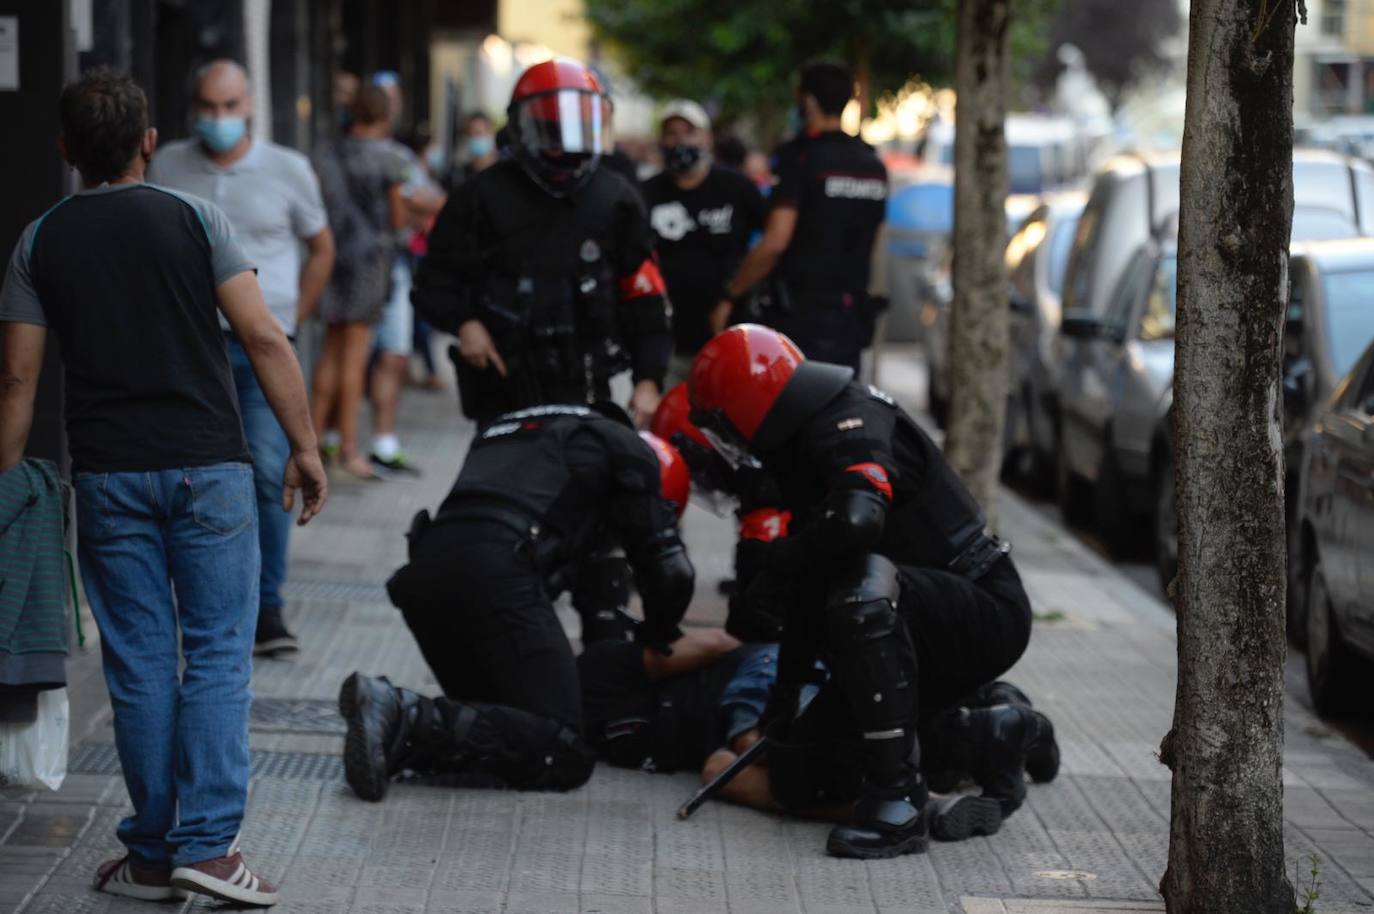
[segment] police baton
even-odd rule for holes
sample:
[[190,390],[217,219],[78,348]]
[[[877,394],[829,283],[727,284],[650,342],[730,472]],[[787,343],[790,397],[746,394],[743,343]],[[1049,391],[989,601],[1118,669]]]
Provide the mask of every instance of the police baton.
[[705,803],[717,794],[762,753],[769,743],[769,737],[763,735],[709,782],[696,791],[692,797],[677,810],[678,820],[686,820]]

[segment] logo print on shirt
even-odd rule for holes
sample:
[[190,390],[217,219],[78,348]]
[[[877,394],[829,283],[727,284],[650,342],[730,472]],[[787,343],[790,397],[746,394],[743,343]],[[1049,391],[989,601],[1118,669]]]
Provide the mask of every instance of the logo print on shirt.
[[877,178],[870,178],[851,175],[831,175],[825,178],[825,196],[832,198],[869,200],[884,200],[887,195],[887,186],[884,180]]
[[679,201],[656,205],[651,211],[650,220],[655,233],[667,241],[679,241],[689,232],[698,227],[684,205]]

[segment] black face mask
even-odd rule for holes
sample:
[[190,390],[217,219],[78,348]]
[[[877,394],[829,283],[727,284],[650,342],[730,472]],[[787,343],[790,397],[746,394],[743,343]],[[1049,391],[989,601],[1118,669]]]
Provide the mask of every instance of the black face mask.
[[672,146],[664,146],[661,150],[666,168],[671,172],[680,174],[691,171],[701,161],[703,154],[703,149],[698,146],[686,144],[679,144]]

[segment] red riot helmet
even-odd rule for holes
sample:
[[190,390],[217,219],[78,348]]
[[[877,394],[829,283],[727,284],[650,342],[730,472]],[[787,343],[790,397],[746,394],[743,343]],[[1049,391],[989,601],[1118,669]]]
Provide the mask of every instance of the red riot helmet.
[[671,388],[662,398],[651,420],[650,429],[655,435],[675,447],[687,463],[693,484],[697,487],[699,495],[727,492],[728,488],[725,476],[728,471],[704,434],[690,420],[691,409],[685,381]]
[[568,195],[587,181],[594,171],[601,155],[611,150],[611,102],[598,77],[582,63],[568,58],[555,58],[529,67],[516,83],[508,110],[508,131],[514,156],[533,180],[549,193],[559,197]]
[[653,433],[641,431],[639,435],[654,453],[659,466],[661,493],[666,500],[672,503],[679,519],[684,512],[690,492],[690,476],[687,464],[681,454],[669,443]]
[[798,347],[784,334],[761,325],[741,324],[724,330],[706,343],[694,359],[687,384],[691,410],[690,418],[722,456],[735,467],[757,462],[750,452],[771,450],[786,441],[804,419],[831,400],[853,379],[852,368],[808,361]]

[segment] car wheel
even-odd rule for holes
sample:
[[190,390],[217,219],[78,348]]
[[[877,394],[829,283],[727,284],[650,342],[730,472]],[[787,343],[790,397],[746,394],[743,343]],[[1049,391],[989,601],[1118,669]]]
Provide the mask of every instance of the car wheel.
[[1057,501],[1065,524],[1081,526],[1089,524],[1092,517],[1092,507],[1091,494],[1084,481],[1073,472],[1069,465],[1062,434],[1058,437],[1059,445],[1056,454],[1056,478]]
[[1153,534],[1155,563],[1160,585],[1166,594],[1177,573],[1178,563],[1178,528],[1175,495],[1174,469],[1171,456],[1165,454],[1155,475],[1154,493]]
[[1132,514],[1126,494],[1126,482],[1118,464],[1109,451],[1104,448],[1104,456],[1093,490],[1093,510],[1096,530],[1111,554],[1115,557],[1129,556],[1138,550],[1141,540],[1141,530],[1136,517]]
[[1018,482],[1025,478],[1028,470],[1027,461],[1028,449],[1022,446],[1023,432],[1027,418],[1024,408],[1022,397],[1018,395],[1008,395],[1004,425],[1001,475],[1004,481]]
[[1353,659],[1341,639],[1333,618],[1330,598],[1319,563],[1313,555],[1309,584],[1306,627],[1307,641],[1305,654],[1307,679],[1314,708],[1319,716],[1326,717],[1340,714],[1348,708],[1350,698],[1355,692],[1350,682]]
[[949,413],[949,403],[947,399],[937,393],[932,385],[929,389],[928,400],[929,412],[937,427],[942,430],[947,429],[947,425]]

